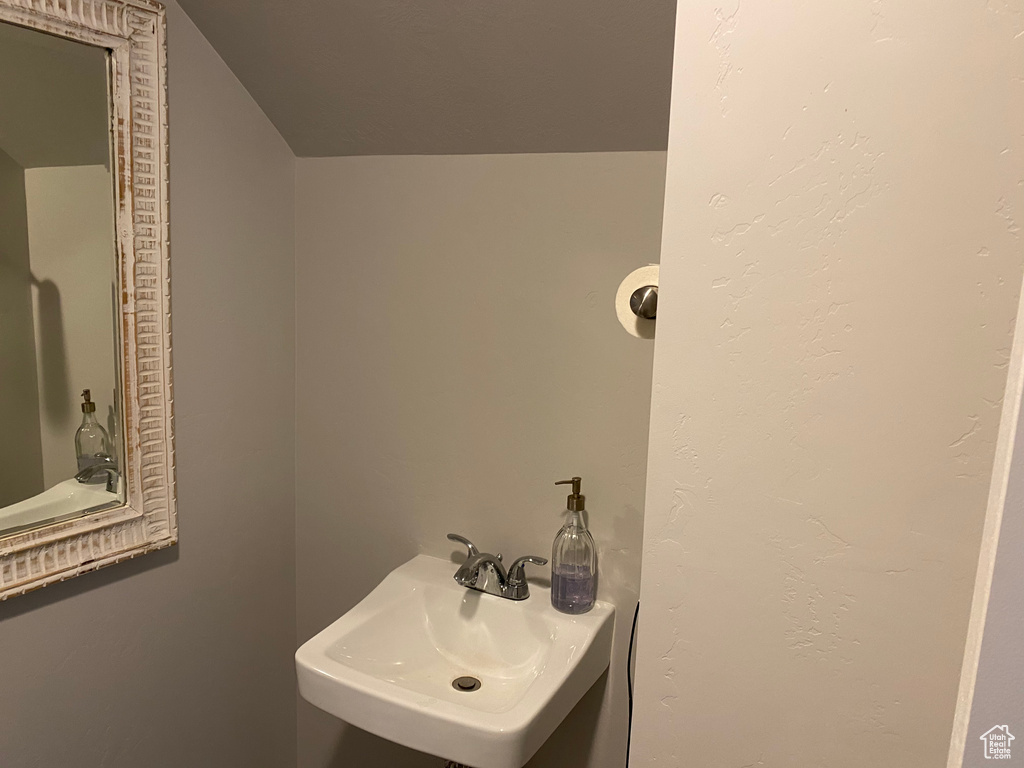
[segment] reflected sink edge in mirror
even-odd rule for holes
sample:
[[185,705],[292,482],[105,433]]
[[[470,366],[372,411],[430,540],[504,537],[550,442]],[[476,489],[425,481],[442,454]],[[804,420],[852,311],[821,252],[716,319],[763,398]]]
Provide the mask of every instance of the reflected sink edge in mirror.
[[[531,585],[532,597],[519,603],[465,589],[453,582],[454,565],[448,560],[420,555],[394,570],[354,608],[304,644],[295,655],[300,693],[306,700],[342,720],[396,743],[478,768],[521,768],[608,667],[615,607],[600,601],[586,614],[574,616],[559,613],[551,606],[549,588]],[[452,682],[465,675],[479,679],[480,687],[471,692],[456,689]]]
[[95,485],[81,483],[73,478],[59,483],[37,495],[0,509],[0,531],[9,534],[111,508],[123,503],[123,488],[120,480],[116,492],[108,492],[103,484]]

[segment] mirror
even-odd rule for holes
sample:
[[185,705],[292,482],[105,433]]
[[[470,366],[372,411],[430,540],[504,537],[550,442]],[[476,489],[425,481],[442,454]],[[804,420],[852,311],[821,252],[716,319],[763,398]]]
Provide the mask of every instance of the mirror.
[[0,0],[0,414],[0,600],[176,543],[177,537],[174,481],[170,335],[165,11],[154,0],[78,0],[58,3]]
[[119,469],[123,463],[120,392],[118,364],[117,250],[115,236],[107,50],[7,23],[0,23],[0,402],[6,425],[0,433],[0,535],[117,506],[125,501]]

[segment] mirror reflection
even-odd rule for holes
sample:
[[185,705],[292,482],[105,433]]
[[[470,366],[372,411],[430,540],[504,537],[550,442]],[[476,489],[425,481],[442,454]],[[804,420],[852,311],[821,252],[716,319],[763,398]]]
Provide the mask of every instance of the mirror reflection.
[[108,54],[107,50],[0,22],[0,403],[5,427],[0,431],[0,536],[124,503],[124,490],[119,469],[123,464],[121,415],[117,257],[111,163],[110,102],[108,92]]

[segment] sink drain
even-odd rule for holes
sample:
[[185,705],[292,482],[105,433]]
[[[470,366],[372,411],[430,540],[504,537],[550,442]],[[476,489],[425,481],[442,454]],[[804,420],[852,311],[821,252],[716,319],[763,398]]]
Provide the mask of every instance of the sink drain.
[[461,676],[452,681],[452,685],[456,690],[464,692],[470,692],[478,690],[481,686],[480,680],[471,676]]

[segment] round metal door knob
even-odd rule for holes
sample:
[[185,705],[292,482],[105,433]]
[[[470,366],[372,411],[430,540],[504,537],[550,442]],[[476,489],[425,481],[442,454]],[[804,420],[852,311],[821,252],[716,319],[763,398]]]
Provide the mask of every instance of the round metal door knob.
[[658,292],[658,287],[649,285],[637,289],[631,295],[629,304],[632,311],[636,316],[645,319],[655,319],[657,314]]

